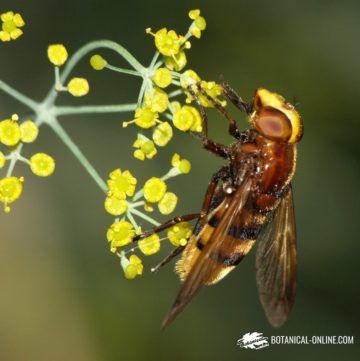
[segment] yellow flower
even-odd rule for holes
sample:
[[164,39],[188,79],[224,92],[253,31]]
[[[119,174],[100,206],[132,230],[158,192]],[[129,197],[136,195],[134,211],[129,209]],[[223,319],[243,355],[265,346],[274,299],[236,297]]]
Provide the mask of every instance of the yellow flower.
[[12,203],[19,198],[22,192],[23,187],[22,184],[24,180],[23,176],[19,178],[10,176],[11,177],[6,177],[0,180],[0,202],[4,203],[4,210],[7,214],[8,213],[10,212],[10,208],[8,205]]
[[168,122],[163,122],[156,127],[153,132],[152,138],[156,145],[161,146],[166,146],[173,136],[173,132],[172,128]]
[[127,127],[130,124],[134,123],[140,127],[146,129],[151,127],[160,122],[158,119],[158,113],[153,111],[152,111],[151,107],[147,106],[145,106],[141,108],[137,108],[135,112],[135,119],[131,121],[125,122],[123,122],[123,127]]
[[89,84],[87,80],[83,78],[74,78],[70,80],[67,87],[70,94],[76,97],[80,97],[85,95],[88,94],[89,90]]
[[17,114],[13,114],[11,118],[12,119],[6,119],[0,122],[0,142],[7,146],[15,146],[19,142],[21,137],[20,128],[17,122],[18,118]]
[[124,200],[127,196],[133,196],[136,187],[137,181],[135,177],[133,177],[130,171],[126,170],[122,173],[120,169],[116,169],[109,174],[109,178],[110,178],[107,182],[108,187],[110,192],[110,195],[118,199]]
[[105,59],[101,56],[97,54],[95,55],[93,55],[90,59],[90,65],[91,65],[93,69],[98,70],[102,70],[106,67],[107,63]]
[[166,68],[158,68],[154,73],[153,78],[152,76],[153,81],[157,86],[161,88],[165,88],[169,86],[172,82],[172,76],[170,70]]
[[37,153],[30,158],[30,167],[33,173],[38,176],[45,177],[49,176],[54,172],[55,168],[55,160],[50,156],[44,153]]
[[0,169],[3,168],[6,162],[6,158],[4,154],[0,151]]
[[141,259],[137,256],[135,255],[131,255],[128,261],[125,255],[121,255],[121,265],[123,269],[125,277],[125,278],[130,279],[132,279],[139,275],[143,274],[143,267]]
[[163,197],[166,192],[167,188],[167,186],[165,182],[159,178],[155,177],[151,177],[148,181],[147,180],[143,188],[144,190],[144,197],[148,202],[152,203],[156,203],[160,201]]
[[113,251],[120,247],[124,246],[130,243],[135,234],[135,231],[131,223],[126,221],[122,220],[120,221],[115,221],[110,227],[107,232],[107,239],[110,244],[111,250]]
[[25,143],[31,143],[35,141],[37,137],[39,132],[39,128],[38,127],[34,122],[30,120],[25,120],[20,126],[21,141]]
[[161,200],[159,201],[158,206],[160,213],[162,213],[164,215],[168,215],[173,212],[177,204],[178,198],[174,193],[170,192],[166,192]]
[[198,74],[194,71],[190,69],[181,74],[180,79],[180,83],[182,88],[186,90],[188,86],[196,83],[200,81],[201,79]]
[[112,215],[117,216],[121,215],[127,211],[128,207],[126,200],[123,200],[112,197],[107,197],[104,205],[107,212]]
[[23,33],[23,31],[19,28],[24,26],[26,24],[25,23],[21,15],[17,13],[15,14],[11,11],[1,14],[2,28],[0,32],[0,40],[4,42],[12,40],[15,40],[20,37]]
[[179,109],[174,112],[173,119],[172,119],[174,126],[180,130],[185,131],[189,131],[189,130],[197,132],[202,132],[202,120],[199,111],[194,107],[186,105],[179,108],[175,105],[174,109]]
[[146,106],[150,107],[153,112],[157,113],[161,113],[165,111],[167,109],[168,105],[168,96],[164,91],[159,88],[155,87],[156,88],[153,88],[152,92],[148,92],[145,94],[144,101]]
[[189,237],[191,236],[192,232],[192,227],[186,222],[182,222],[175,225],[168,230],[167,235],[170,242],[175,246],[185,246]]
[[185,159],[181,159],[179,154],[175,153],[173,157],[172,158],[171,163],[173,167],[178,168],[179,172],[183,174],[185,174],[189,173],[191,169],[191,162]]
[[66,61],[68,57],[68,53],[64,45],[62,44],[53,44],[48,46],[47,53],[49,59],[51,63],[52,63],[56,66],[60,66],[64,64]]
[[179,53],[173,56],[165,57],[164,64],[165,62],[166,67],[170,69],[171,70],[180,71],[186,66],[187,62],[187,60],[186,55],[184,50],[180,50]]
[[[226,102],[225,100],[221,101],[221,100],[217,98],[222,95],[222,86],[213,81],[208,82],[206,81],[201,81],[200,85],[204,92],[210,97],[216,101],[222,106],[226,106]],[[201,104],[205,107],[214,107],[213,103],[204,95],[198,90],[197,86],[193,85],[192,84],[192,89],[197,95],[199,99]],[[190,93],[186,92],[187,93],[187,97],[186,102],[189,103],[193,100],[193,96]]]
[[201,16],[200,15],[200,10],[196,9],[197,10],[191,10],[189,13],[189,15],[190,19],[194,20],[194,21],[191,26],[190,29],[191,34],[198,38],[202,37],[201,36],[201,31],[205,30],[206,28],[206,23],[205,19]]
[[134,152],[134,157],[140,160],[144,160],[146,156],[147,159],[151,159],[157,154],[157,150],[153,142],[144,136],[138,136],[138,137],[134,143],[133,142],[133,147],[137,148]]
[[174,56],[180,51],[180,47],[185,41],[184,37],[180,36],[173,30],[167,30],[167,28],[163,28],[157,31],[154,35],[149,27],[146,32],[154,36],[155,40],[155,45],[160,53],[166,56]]
[[138,244],[141,251],[144,255],[152,255],[156,253],[160,250],[160,239],[158,235],[154,234],[139,241],[138,240]]

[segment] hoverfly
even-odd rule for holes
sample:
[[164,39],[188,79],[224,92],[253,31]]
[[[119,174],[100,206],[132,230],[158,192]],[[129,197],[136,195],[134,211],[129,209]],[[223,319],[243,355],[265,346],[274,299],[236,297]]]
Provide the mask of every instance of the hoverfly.
[[[250,129],[240,132],[235,121],[217,101],[213,99],[198,84],[188,88],[199,107],[203,122],[203,131],[202,140],[204,148],[226,159],[228,163],[214,174],[208,187],[201,212],[174,218],[160,226],[135,237],[134,241],[163,230],[177,223],[198,219],[193,232],[186,246],[179,246],[157,266],[156,270],[181,253],[181,258],[176,265],[176,271],[180,277],[182,285],[173,305],[163,321],[163,328],[170,324],[203,285],[211,285],[221,280],[239,264],[257,241],[258,245],[256,256],[256,277],[260,300],[269,321],[275,328],[281,326],[286,320],[295,300],[296,286],[296,240],[295,223],[291,182],[295,171],[296,161],[296,143],[302,138],[303,128],[301,119],[294,107],[281,96],[263,88],[257,89],[252,103],[245,103],[226,82],[223,82],[223,93],[235,106],[248,115],[251,125]],[[225,146],[208,139],[208,121],[206,113],[199,100],[198,93],[206,97],[225,117],[229,124],[229,132],[236,140],[231,146]]]

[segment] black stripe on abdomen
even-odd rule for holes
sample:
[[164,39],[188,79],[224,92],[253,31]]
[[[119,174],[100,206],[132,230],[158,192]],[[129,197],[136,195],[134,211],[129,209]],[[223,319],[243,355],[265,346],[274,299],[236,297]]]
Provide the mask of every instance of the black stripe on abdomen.
[[262,225],[258,224],[255,223],[248,227],[244,227],[240,225],[234,225],[230,227],[228,231],[228,235],[235,238],[239,240],[248,240],[257,239],[258,236],[262,227]]

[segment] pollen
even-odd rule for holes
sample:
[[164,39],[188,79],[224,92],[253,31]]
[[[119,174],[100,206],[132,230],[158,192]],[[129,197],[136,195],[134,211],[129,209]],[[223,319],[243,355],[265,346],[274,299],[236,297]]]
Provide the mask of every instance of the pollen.
[[166,192],[161,200],[159,201],[158,206],[160,213],[164,215],[168,215],[173,212],[176,207],[178,199],[178,198],[174,193],[170,192]]
[[168,122],[164,122],[155,127],[152,137],[156,145],[163,147],[166,146],[173,136],[173,132],[172,128]]
[[191,236],[192,232],[192,227],[186,222],[182,222],[175,225],[169,229],[167,235],[169,240],[174,246],[178,246],[182,245],[182,246],[186,245],[188,238]]
[[85,95],[88,94],[90,88],[87,80],[83,78],[72,78],[68,84],[67,88],[70,94],[76,97],[80,97]]
[[168,95],[164,91],[159,88],[155,87],[156,88],[153,88],[152,92],[147,92],[144,97],[145,105],[151,108],[151,111],[155,113],[161,113],[165,111],[168,107]]
[[167,186],[165,182],[161,179],[156,177],[152,177],[147,181],[146,182],[143,189],[144,189],[144,197],[148,202],[152,203],[156,203],[160,201],[164,196],[166,192],[167,188]]
[[22,17],[19,13],[14,14],[14,12],[10,11],[0,15],[0,16],[2,23],[2,27],[0,33],[0,40],[4,42],[8,41],[15,40],[20,37],[23,33],[23,31],[18,28],[24,27],[25,23]]
[[157,86],[161,88],[165,88],[169,86],[172,82],[172,76],[170,70],[166,68],[158,68],[155,72],[152,79],[153,79],[153,81]]
[[164,62],[167,68],[171,70],[180,71],[186,66],[187,62],[187,58],[184,50],[180,50],[178,54],[172,56],[166,57],[165,58]]
[[142,274],[143,272],[143,265],[141,259],[137,256],[132,254],[128,260],[124,253],[123,252],[120,256],[120,262],[122,269],[123,269],[125,278],[129,279],[133,279],[137,276]]
[[180,130],[185,131],[189,131],[189,130],[197,132],[202,132],[202,120],[199,112],[194,106],[184,105],[174,113],[172,121],[175,127]]
[[10,177],[6,177],[0,180],[0,202],[4,203],[4,211],[9,214],[10,210],[9,204],[10,204],[17,200],[20,196],[22,192],[23,186],[22,184],[25,178],[21,177],[20,178],[11,176]]
[[180,84],[183,89],[187,89],[188,86],[196,83],[200,81],[201,79],[197,73],[193,70],[190,69],[181,74],[180,80]]
[[30,120],[25,120],[20,126],[21,141],[25,143],[31,143],[35,141],[39,133],[39,129],[37,125],[32,121]]
[[137,181],[135,177],[133,177],[129,170],[125,170],[123,173],[120,169],[116,169],[109,174],[109,178],[110,178],[107,182],[108,186],[111,196],[115,197],[115,198],[124,200],[128,196],[133,196],[136,187]]
[[155,45],[159,52],[163,55],[167,56],[171,56],[175,55],[180,51],[180,47],[183,41],[183,37],[179,36],[174,30],[167,30],[167,28],[163,28],[157,31],[155,34],[150,31],[152,30],[148,28],[146,32],[154,36],[155,40]]
[[143,106],[145,107],[138,108],[135,112],[135,119],[131,121],[125,122],[123,122],[123,127],[127,127],[129,124],[134,123],[140,127],[146,129],[154,126],[157,122],[159,123],[158,117],[158,113],[153,111],[150,106]]
[[91,67],[95,70],[103,70],[106,66],[107,62],[106,61],[103,57],[98,54],[94,55],[90,58],[90,63]]
[[0,142],[7,146],[14,146],[19,143],[21,137],[20,128],[17,122],[18,118],[19,117],[15,114],[14,114],[11,119],[6,119],[0,122]]
[[156,253],[160,250],[160,239],[158,235],[154,234],[139,241],[138,242],[139,248],[144,255],[152,255]]
[[138,136],[137,140],[134,142],[133,147],[137,148],[139,148],[134,151],[134,157],[140,160],[144,160],[145,158],[150,159],[151,159],[157,154],[157,150],[154,144],[154,142],[148,139],[144,136]]
[[171,163],[173,167],[178,168],[179,172],[183,174],[187,174],[190,172],[191,168],[191,162],[186,159],[181,159],[180,155],[176,153],[175,153],[172,158]]
[[110,214],[116,216],[118,216],[123,214],[127,211],[128,207],[127,201],[125,200],[118,199],[113,197],[107,197],[105,200],[104,206],[106,211]]
[[51,63],[52,63],[56,66],[60,66],[64,64],[68,58],[68,53],[64,45],[62,44],[53,44],[48,46],[47,53],[49,59]]
[[126,221],[122,220],[120,221],[115,221],[110,227],[107,232],[107,239],[110,244],[111,248],[112,249],[116,249],[120,247],[124,246],[130,243],[135,234],[135,231],[131,223],[130,223]]
[[49,176],[54,173],[55,167],[55,160],[50,156],[44,153],[37,153],[30,158],[30,166],[31,170],[34,174],[38,176],[45,177]]

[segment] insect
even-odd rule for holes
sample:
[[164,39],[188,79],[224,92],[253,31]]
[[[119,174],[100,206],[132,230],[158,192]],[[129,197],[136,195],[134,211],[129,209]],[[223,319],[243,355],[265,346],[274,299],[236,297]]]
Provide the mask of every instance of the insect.
[[[256,90],[252,103],[245,103],[226,82],[223,82],[223,93],[235,106],[248,115],[251,126],[249,130],[239,131],[236,122],[218,102],[212,98],[197,84],[188,89],[198,104],[203,122],[203,130],[202,141],[204,148],[226,159],[227,163],[213,175],[205,196],[201,212],[174,218],[160,226],[135,237],[134,241],[163,230],[177,223],[198,219],[193,232],[186,246],[179,246],[156,267],[157,269],[167,263],[176,256],[182,254],[175,267],[183,284],[173,304],[164,320],[163,328],[171,323],[203,285],[211,285],[221,280],[240,263],[257,241],[258,245],[256,256],[256,277],[260,300],[269,321],[275,327],[281,326],[286,320],[295,300],[296,286],[296,232],[291,183],[295,170],[297,153],[295,144],[302,138],[303,128],[301,119],[294,107],[281,96],[262,88]],[[204,95],[227,120],[229,133],[236,139],[230,147],[219,144],[208,138],[208,118],[197,94]]]

